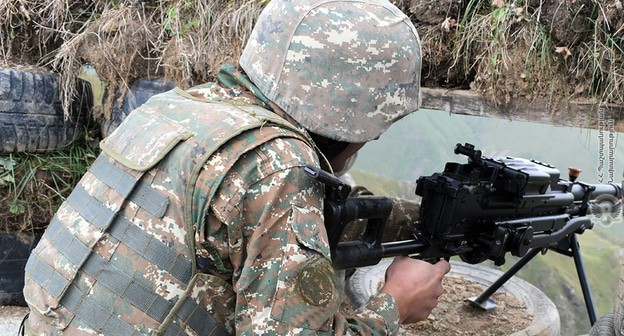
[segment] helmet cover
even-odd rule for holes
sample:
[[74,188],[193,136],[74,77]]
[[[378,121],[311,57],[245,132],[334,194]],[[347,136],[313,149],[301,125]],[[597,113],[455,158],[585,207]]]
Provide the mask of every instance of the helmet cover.
[[356,143],[366,142],[377,138],[394,122],[419,108],[420,102],[419,94],[421,62],[420,40],[415,28],[408,17],[390,2],[383,0],[271,0],[260,15],[241,56],[240,65],[260,91],[309,131],[335,140]]

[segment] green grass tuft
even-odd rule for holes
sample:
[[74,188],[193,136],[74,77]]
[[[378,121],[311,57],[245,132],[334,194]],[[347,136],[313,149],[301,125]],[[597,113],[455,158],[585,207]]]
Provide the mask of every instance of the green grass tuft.
[[0,156],[0,212],[2,216],[0,220],[0,231],[14,231],[27,232],[41,230],[46,227],[53,214],[73,188],[99,153],[97,140],[91,139],[75,143],[66,148],[47,153],[18,153]]

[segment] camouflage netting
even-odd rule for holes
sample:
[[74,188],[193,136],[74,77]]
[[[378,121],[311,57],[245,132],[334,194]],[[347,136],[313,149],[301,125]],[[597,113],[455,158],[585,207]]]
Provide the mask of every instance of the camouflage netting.
[[[482,93],[496,103],[504,104],[517,97],[593,98],[596,102],[622,105],[624,101],[624,8],[619,0],[395,0],[395,4],[410,16],[420,32],[423,46],[423,85],[429,87],[468,88]],[[190,0],[144,1],[130,0],[62,1],[8,0],[0,3],[0,41],[4,63],[38,65],[61,73],[66,90],[66,103],[71,99],[71,88],[81,65],[87,63],[93,65],[110,90],[124,91],[134,79],[154,76],[170,78],[183,87],[210,80],[222,62],[235,63],[258,14],[269,0]],[[96,112],[95,118],[108,117],[114,95],[109,95],[103,110]]]

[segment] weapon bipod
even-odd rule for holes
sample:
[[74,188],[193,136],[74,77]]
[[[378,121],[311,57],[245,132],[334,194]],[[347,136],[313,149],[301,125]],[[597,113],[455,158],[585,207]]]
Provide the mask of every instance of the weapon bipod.
[[[576,234],[572,234],[569,239],[560,241],[564,246],[550,247],[548,248],[561,254],[573,257],[575,264],[591,326],[596,322],[596,313],[583,262],[581,256],[580,249]],[[479,296],[470,298],[466,300],[473,306],[486,310],[494,309],[497,305],[489,298],[524,266],[542,250],[541,248],[533,248],[527,252],[527,254],[520,259],[507,271]]]

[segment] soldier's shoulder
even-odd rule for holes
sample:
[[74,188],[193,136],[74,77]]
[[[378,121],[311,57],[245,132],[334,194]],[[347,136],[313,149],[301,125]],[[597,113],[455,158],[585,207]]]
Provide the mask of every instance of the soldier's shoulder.
[[309,143],[302,139],[297,137],[286,136],[284,137],[278,137],[268,140],[261,146],[259,148],[261,152],[276,159],[280,159],[285,162],[313,164],[318,162],[318,157],[313,147]]

